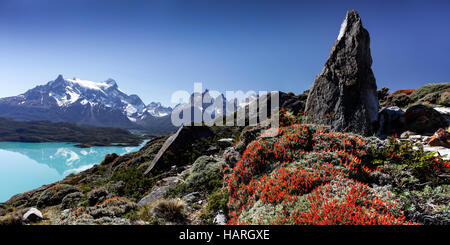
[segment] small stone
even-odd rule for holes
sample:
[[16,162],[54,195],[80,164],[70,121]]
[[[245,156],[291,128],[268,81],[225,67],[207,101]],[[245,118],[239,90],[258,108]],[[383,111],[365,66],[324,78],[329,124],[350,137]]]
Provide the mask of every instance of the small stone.
[[221,209],[214,218],[213,221],[214,224],[219,225],[224,225],[228,224],[225,222],[227,221],[226,217]]
[[407,139],[411,137],[409,136],[417,135],[417,134],[411,131],[407,131],[403,132],[400,136],[400,139]]

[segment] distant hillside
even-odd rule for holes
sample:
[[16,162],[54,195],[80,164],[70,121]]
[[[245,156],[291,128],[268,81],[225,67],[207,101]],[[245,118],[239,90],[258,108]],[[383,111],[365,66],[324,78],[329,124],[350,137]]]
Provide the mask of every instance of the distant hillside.
[[143,141],[143,137],[133,134],[126,130],[117,128],[104,128],[79,126],[71,123],[54,123],[47,121],[17,121],[5,118],[0,118],[0,141],[23,142],[68,142],[79,143],[79,147],[102,146],[118,145],[129,146],[137,146]]

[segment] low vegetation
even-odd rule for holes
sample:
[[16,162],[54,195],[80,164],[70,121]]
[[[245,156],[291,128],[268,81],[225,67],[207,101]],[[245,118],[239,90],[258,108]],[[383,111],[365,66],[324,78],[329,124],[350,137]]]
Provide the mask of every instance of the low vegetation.
[[281,128],[276,138],[259,138],[248,145],[241,158],[229,175],[225,177],[229,195],[229,224],[411,224],[422,220],[411,217],[409,213],[405,214],[400,197],[412,185],[391,189],[388,184],[396,184],[395,178],[383,184],[384,177],[395,175],[394,169],[404,165],[403,172],[416,179],[415,187],[421,191],[425,185],[439,186],[445,182],[438,176],[449,171],[449,164],[433,154],[420,151],[413,151],[412,146],[390,143],[385,149],[375,152],[368,147],[369,143],[366,139],[356,135],[334,132],[325,128],[306,124],[293,124]]

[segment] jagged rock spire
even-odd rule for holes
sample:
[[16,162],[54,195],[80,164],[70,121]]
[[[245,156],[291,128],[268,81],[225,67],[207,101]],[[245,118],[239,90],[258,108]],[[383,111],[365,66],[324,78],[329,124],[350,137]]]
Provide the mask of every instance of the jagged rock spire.
[[305,112],[311,122],[330,125],[334,130],[352,132],[370,136],[376,129],[376,125],[378,110],[377,87],[375,78],[371,68],[372,62],[370,47],[370,39],[368,31],[363,28],[361,19],[358,13],[354,10],[349,10],[342,24],[338,37],[332,48],[328,59],[322,71],[316,78],[307,100]]

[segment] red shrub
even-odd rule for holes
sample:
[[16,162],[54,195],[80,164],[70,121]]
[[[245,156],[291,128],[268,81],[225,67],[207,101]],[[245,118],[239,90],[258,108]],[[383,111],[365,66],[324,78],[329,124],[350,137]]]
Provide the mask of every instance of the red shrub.
[[393,93],[392,94],[392,95],[397,94],[403,93],[404,94],[409,95],[415,91],[417,89],[400,89],[398,90]]
[[[259,199],[265,204],[276,205],[281,203],[285,207],[282,215],[278,215],[271,220],[265,220],[272,223],[325,224],[404,224],[404,217],[400,213],[395,214],[388,212],[391,206],[383,206],[375,195],[371,195],[372,199],[367,199],[368,195],[367,187],[355,181],[349,182],[350,187],[341,188],[345,198],[337,199],[327,195],[327,188],[324,184],[344,178],[356,178],[367,175],[371,171],[361,163],[361,158],[365,153],[367,148],[366,144],[360,137],[348,134],[332,132],[326,128],[303,124],[296,124],[280,128],[278,136],[274,138],[260,138],[252,142],[247,148],[233,170],[226,178],[226,182],[230,195],[229,201],[230,217],[229,224],[241,224],[245,222],[240,220],[239,215],[244,211],[250,209]],[[296,210],[289,205],[306,196],[311,197],[309,210]],[[388,211],[379,211],[383,207]]]

